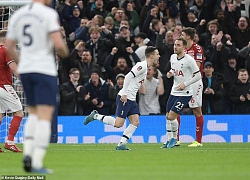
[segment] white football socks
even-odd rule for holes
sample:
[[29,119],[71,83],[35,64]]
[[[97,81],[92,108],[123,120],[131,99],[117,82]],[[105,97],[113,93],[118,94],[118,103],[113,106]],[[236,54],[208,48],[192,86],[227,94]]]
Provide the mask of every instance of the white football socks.
[[118,142],[118,146],[121,146],[122,144],[126,144],[127,142],[131,137],[135,131],[137,127],[131,124],[129,124],[129,125],[125,130],[123,133],[123,135],[119,143]]
[[34,114],[29,114],[29,115],[26,121],[24,128],[24,141],[23,150],[24,156],[31,156],[33,151],[34,145],[34,134],[36,126],[38,120],[38,116]]
[[167,120],[167,138],[169,142],[173,137],[172,126],[172,124],[170,120]]
[[110,116],[106,116],[98,114],[96,114],[95,116],[94,114],[94,119],[96,119],[103,122],[104,123],[109,125],[114,126],[115,124],[116,119],[114,117]]
[[35,168],[39,169],[43,167],[43,160],[46,154],[47,148],[49,145],[51,133],[51,122],[47,120],[39,120],[37,124],[35,133],[34,138],[34,151],[32,155],[32,167]]
[[175,120],[171,121],[172,126],[173,138],[176,139],[177,139],[178,129],[178,122],[176,118]]

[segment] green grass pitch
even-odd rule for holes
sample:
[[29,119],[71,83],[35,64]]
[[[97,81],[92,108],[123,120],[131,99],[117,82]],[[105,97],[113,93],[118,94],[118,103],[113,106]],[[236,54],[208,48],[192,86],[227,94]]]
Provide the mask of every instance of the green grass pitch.
[[[131,151],[115,151],[116,144],[55,144],[51,144],[48,150],[44,163],[45,166],[54,170],[56,172],[52,175],[46,175],[46,180],[135,180],[158,180],[162,179],[185,180],[217,180],[250,180],[250,143],[204,143],[202,148],[193,148],[187,147],[187,144],[182,143],[180,147],[176,147],[172,149],[160,149],[161,144],[128,144],[128,147],[132,149]],[[28,175],[21,169],[22,154],[9,151],[5,153],[0,153],[0,175]],[[3,149],[3,144],[0,145]],[[23,146],[19,145],[20,149]]]

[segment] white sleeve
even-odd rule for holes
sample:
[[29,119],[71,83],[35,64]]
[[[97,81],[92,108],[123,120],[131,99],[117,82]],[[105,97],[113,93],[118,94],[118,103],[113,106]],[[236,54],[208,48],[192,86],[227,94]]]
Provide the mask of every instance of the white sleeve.
[[141,62],[137,62],[139,63],[135,63],[137,64],[133,66],[131,70],[134,75],[134,76],[138,76],[139,74],[143,73],[144,69],[144,64]]
[[189,80],[185,82],[184,83],[184,84],[186,87],[200,80],[201,79],[201,75],[200,71],[198,71],[192,75],[194,76]]
[[130,71],[125,77],[123,87],[123,94],[126,95],[127,95],[127,91],[129,86],[129,82],[130,83],[132,78],[134,78],[134,76],[132,72]]
[[49,33],[53,32],[61,30],[60,29],[59,22],[59,18],[57,13],[53,10],[52,9],[51,16],[49,19],[48,24],[48,31]]

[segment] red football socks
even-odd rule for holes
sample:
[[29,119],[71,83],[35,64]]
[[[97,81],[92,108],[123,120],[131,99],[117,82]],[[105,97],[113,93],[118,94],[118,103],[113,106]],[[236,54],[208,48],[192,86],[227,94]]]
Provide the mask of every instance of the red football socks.
[[202,115],[198,117],[196,117],[196,141],[200,143],[202,142],[203,127],[204,123],[203,115]]
[[11,122],[9,127],[9,131],[7,140],[12,141],[14,141],[14,138],[19,128],[21,120],[22,120],[22,117],[18,116],[14,116]]
[[180,115],[177,116],[178,125],[178,129],[177,140],[179,141],[180,140],[179,138],[180,132],[179,134],[180,130],[180,126],[181,120],[180,119]]

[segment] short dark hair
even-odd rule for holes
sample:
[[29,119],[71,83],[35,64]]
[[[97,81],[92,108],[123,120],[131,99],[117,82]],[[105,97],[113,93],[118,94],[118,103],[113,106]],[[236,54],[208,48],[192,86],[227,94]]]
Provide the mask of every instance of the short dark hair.
[[157,48],[153,46],[148,46],[145,50],[145,56],[148,57],[152,54],[156,53],[153,51],[157,50]]
[[165,26],[166,22],[167,24],[170,18],[166,16],[165,15],[162,19],[163,26],[164,24]]
[[154,19],[150,22],[152,23],[152,28],[154,28],[154,26],[158,24],[160,21],[159,19]]
[[83,52],[88,52],[92,55],[90,50],[88,49],[84,49]]
[[188,27],[186,28],[185,28],[181,31],[183,32],[187,35],[190,36],[190,37],[193,41],[194,37],[194,34],[195,36],[196,30],[194,28]]
[[187,44],[186,40],[182,38],[179,38],[175,40],[182,41],[183,42],[183,46],[186,46]]
[[69,74],[71,74],[76,71],[79,71],[80,72],[78,68],[71,68],[69,72]]

